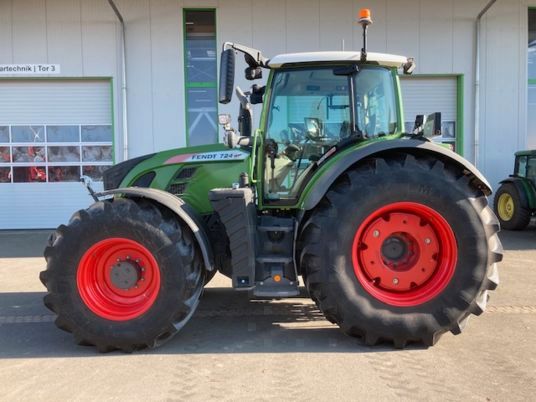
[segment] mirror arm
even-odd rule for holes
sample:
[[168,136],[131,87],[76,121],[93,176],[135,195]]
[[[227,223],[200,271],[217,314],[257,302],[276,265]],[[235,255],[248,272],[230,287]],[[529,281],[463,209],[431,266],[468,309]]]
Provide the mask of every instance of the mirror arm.
[[244,54],[250,57],[246,57],[250,66],[251,67],[261,67],[268,68],[268,63],[269,59],[265,58],[259,50],[245,46],[240,44],[229,42],[225,42],[223,45],[223,50],[231,48]]

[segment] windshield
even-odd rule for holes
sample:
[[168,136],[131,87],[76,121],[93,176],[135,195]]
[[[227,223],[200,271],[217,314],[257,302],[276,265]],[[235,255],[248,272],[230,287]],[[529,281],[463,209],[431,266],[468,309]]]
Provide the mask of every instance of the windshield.
[[[267,140],[272,139],[277,145],[277,152],[271,157],[266,154],[265,183],[265,197],[274,200],[296,197],[308,169],[335,145],[351,136],[368,138],[395,133],[397,126],[397,118],[393,76],[390,70],[381,67],[363,66],[356,75],[334,75],[334,67],[287,70],[276,71],[273,79],[266,134]],[[350,85],[354,86],[354,100],[352,103]]]

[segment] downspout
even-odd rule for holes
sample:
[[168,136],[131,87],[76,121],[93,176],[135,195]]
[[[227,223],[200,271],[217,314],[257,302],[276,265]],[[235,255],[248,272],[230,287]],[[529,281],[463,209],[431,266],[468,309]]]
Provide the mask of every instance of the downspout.
[[123,139],[123,161],[128,160],[128,111],[127,88],[126,56],[126,28],[124,20],[121,14],[113,0],[108,0],[109,3],[121,25],[121,29],[122,33],[121,38],[122,45],[121,50],[121,89],[122,117]]
[[475,56],[474,99],[474,163],[478,168],[479,160],[480,127],[480,51],[481,47],[480,43],[481,19],[497,0],[490,0],[478,15],[476,19],[476,52]]

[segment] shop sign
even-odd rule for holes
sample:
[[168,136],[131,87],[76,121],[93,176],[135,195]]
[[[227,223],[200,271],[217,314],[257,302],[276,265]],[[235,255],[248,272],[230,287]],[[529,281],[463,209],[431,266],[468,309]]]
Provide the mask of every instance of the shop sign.
[[55,75],[60,74],[60,64],[0,64],[0,76],[10,75],[22,75],[26,76],[39,75]]

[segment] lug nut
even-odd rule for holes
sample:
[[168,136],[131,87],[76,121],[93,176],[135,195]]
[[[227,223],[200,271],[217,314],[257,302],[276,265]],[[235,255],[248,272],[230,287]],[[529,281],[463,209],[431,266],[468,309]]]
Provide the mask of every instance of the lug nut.
[[378,230],[374,230],[373,233],[373,237],[377,237],[375,238],[379,237],[380,233]]
[[425,238],[424,240],[425,244],[429,245],[430,243],[431,245],[431,239],[429,238]]
[[393,281],[392,281],[394,285],[397,285],[399,282],[398,278],[393,278]]

